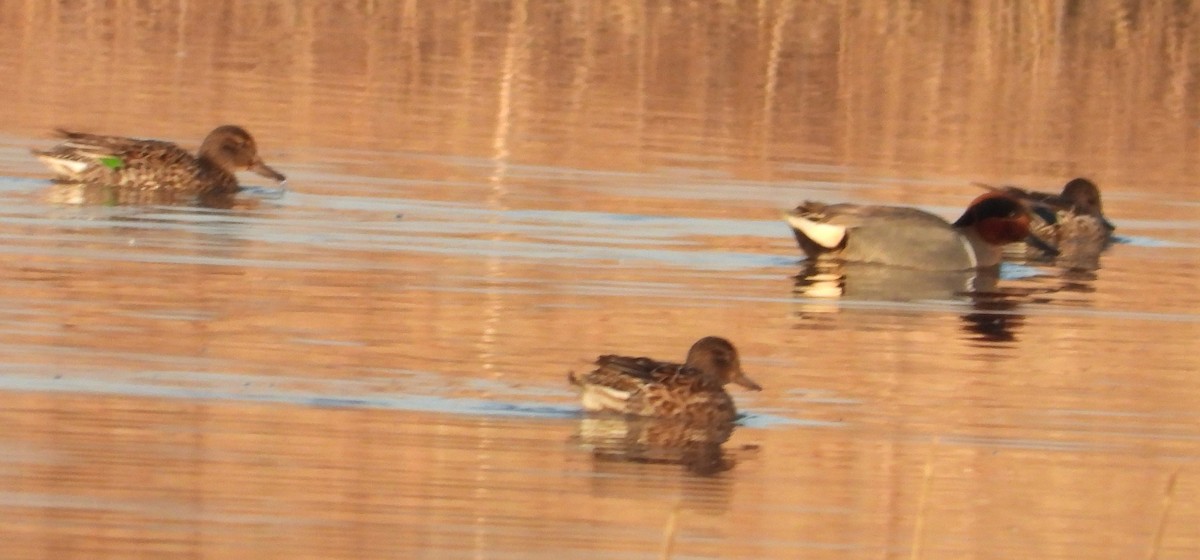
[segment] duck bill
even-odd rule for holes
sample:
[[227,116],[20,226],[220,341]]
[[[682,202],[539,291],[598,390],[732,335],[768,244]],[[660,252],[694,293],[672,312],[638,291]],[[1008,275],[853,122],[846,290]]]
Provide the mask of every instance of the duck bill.
[[762,387],[752,380],[743,372],[739,369],[736,375],[731,381],[736,384],[752,391],[761,391]]
[[274,180],[278,182],[283,182],[287,179],[285,176],[264,163],[261,159],[257,159],[249,169],[251,171],[257,174]]
[[1026,243],[1044,252],[1050,256],[1059,256],[1060,252],[1056,247],[1031,232],[1026,238]]

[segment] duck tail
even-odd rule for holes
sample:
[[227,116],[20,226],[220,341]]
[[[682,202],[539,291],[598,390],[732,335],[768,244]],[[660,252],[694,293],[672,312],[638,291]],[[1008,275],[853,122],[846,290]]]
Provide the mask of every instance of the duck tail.
[[58,175],[62,177],[73,178],[78,176],[86,170],[87,170],[91,163],[79,157],[73,157],[73,153],[60,151],[30,149],[36,158]]
[[826,223],[817,219],[812,219],[813,213],[809,212],[810,207],[802,206],[795,210],[785,213],[783,217],[795,234],[798,242],[808,255],[814,256],[820,253],[836,249],[845,241],[847,229],[845,226]]

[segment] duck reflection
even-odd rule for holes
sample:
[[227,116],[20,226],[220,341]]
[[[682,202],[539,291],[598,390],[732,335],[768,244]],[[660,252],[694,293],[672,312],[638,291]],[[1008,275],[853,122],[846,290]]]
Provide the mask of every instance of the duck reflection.
[[165,189],[161,190],[149,190],[127,189],[106,185],[97,185],[77,183],[54,183],[47,194],[47,201],[53,204],[75,206],[190,206],[219,209],[227,209],[248,204],[245,200],[239,201],[234,195],[226,193],[212,193],[206,194],[184,193]]
[[580,420],[577,442],[590,451],[597,463],[618,462],[680,465],[691,473],[703,476],[712,476],[732,469],[737,461],[722,448],[734,430],[734,422],[700,425],[675,419],[625,416],[601,414],[586,417]]
[[793,295],[814,300],[843,299],[861,301],[932,301],[959,300],[971,303],[970,311],[961,315],[962,327],[970,339],[992,343],[1013,342],[1025,323],[1026,316],[1018,311],[1021,305],[1036,301],[1064,288],[1058,287],[1049,288],[1040,284],[1033,288],[999,287],[999,269],[985,269],[956,272],[938,272],[856,263],[822,262],[805,261],[800,272],[794,279]]
[[1026,315],[1020,311],[1024,305],[1042,305],[1079,307],[1091,305],[1092,294],[1096,292],[1095,282],[1098,276],[1094,270],[1084,270],[1072,268],[1064,268],[1051,275],[1041,275],[1025,281],[1022,285],[1006,286],[1002,289],[985,290],[970,294],[972,305],[972,311],[961,316],[963,330],[975,340],[994,343],[1014,342],[1026,321]]
[[842,298],[872,301],[902,301],[964,299],[971,293],[994,289],[998,278],[997,269],[987,269],[956,271],[929,271],[865,263],[805,260],[798,275],[794,277],[794,295],[810,298]]
[[640,501],[650,500],[662,503],[675,502],[688,511],[710,515],[722,515],[728,512],[733,499],[736,477],[722,475],[756,457],[759,450],[757,446],[738,446],[721,442],[736,428],[732,423],[721,429],[712,430],[704,436],[713,438],[706,441],[681,441],[675,438],[682,430],[672,422],[658,419],[593,414],[580,421],[580,429],[572,441],[590,450],[591,475],[587,478],[593,495],[601,499],[625,498]]
[[1058,276],[1061,283],[1059,291],[1064,292],[1080,294],[1094,294],[1096,291],[1095,283],[1099,276],[1095,269],[1070,268],[1061,272]]
[[961,316],[963,330],[968,334],[968,338],[989,343],[1005,343],[1017,340],[1017,333],[1025,325],[1026,316],[1016,311],[1021,303],[1015,294],[996,292],[979,293],[973,297],[973,311]]

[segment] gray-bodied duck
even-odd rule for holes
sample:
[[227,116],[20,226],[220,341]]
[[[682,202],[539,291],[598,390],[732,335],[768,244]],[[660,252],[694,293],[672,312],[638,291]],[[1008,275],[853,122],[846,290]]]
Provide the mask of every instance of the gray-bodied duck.
[[569,381],[580,390],[583,408],[588,411],[611,411],[629,415],[672,419],[695,425],[709,425],[732,422],[737,414],[732,398],[725,390],[725,384],[734,383],[758,392],[762,388],[743,373],[737,349],[725,338],[709,336],[700,339],[690,347],[684,363],[664,362],[645,357],[602,355],[596,361],[597,369],[584,375],[569,374]]
[[810,259],[834,259],[838,261],[868,263],[933,271],[953,271],[995,267],[1000,263],[1004,244],[1025,240],[1057,255],[1057,249],[1031,233],[1029,211],[1020,201],[1003,193],[988,192],[972,201],[961,217],[952,223],[926,211],[907,207],[805,202],[784,215],[799,245]]
[[240,189],[234,172],[248,170],[280,182],[285,181],[285,176],[265,164],[258,154],[255,140],[245,129],[234,125],[223,125],[209,133],[195,155],[168,141],[99,135],[63,130],[57,130],[64,141],[51,149],[33,152],[38,158],[57,174],[56,183],[77,184],[143,191],[167,191],[200,195],[231,194]]

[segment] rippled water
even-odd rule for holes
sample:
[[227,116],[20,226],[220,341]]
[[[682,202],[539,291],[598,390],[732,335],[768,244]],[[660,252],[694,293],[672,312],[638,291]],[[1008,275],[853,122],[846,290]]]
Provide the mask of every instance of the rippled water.
[[[454,1],[387,3],[166,1],[139,3],[0,3],[0,72],[0,331],[0,558],[718,558],[1194,558],[1200,555],[1199,199],[1193,186],[1200,167],[1200,10],[1185,3],[969,3],[929,9],[891,1],[858,8],[788,0],[743,3]],[[778,211],[805,199],[917,205],[953,219],[986,181],[1053,189],[1078,174],[1097,180],[1119,237],[1094,270],[1070,270],[1044,263],[1006,263],[997,279],[854,271],[834,279],[808,271]],[[763,393],[732,390],[744,417],[722,450],[723,468],[709,472],[598,451],[565,376],[604,352],[680,358],[692,341],[710,333],[732,338]],[[65,202],[27,148],[49,146],[54,126],[171,139],[193,148],[209,129],[229,121],[253,131],[267,162],[290,177],[282,192],[252,175],[231,208]]]

